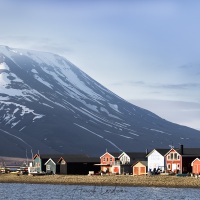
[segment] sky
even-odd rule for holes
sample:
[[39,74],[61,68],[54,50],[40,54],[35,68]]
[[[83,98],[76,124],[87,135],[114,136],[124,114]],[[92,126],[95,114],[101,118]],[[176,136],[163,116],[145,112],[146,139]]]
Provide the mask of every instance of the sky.
[[0,44],[9,46],[15,48],[21,48],[51,52],[63,56],[74,64],[94,79],[121,97],[136,105],[151,111],[163,118],[172,122],[187,126],[200,130],[200,28],[199,24],[200,20],[200,0],[195,0],[191,1],[187,0],[88,0],[0,0]]

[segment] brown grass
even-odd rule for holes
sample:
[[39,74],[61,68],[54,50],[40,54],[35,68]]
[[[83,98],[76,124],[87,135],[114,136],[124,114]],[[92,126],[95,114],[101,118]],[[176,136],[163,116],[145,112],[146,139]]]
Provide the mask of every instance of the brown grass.
[[192,177],[187,177],[165,176],[158,176],[160,175],[154,176],[130,176],[126,175],[122,176],[106,176],[108,175],[102,176],[97,176],[65,175],[34,176],[24,175],[18,176],[15,174],[1,174],[0,177],[0,183],[30,183],[53,184],[68,184],[91,185],[95,185],[126,186],[135,186],[158,187],[174,187],[178,188],[182,187],[189,188],[187,187],[194,188],[200,188],[200,177],[199,179]]

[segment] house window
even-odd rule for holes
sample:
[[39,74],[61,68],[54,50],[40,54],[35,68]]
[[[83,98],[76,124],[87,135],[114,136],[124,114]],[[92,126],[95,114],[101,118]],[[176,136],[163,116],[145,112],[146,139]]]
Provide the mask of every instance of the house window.
[[176,153],[171,153],[167,156],[168,160],[179,160],[180,158],[180,156]]
[[66,163],[63,159],[61,162],[62,165],[65,165]]
[[47,165],[46,168],[46,170],[50,170],[50,165]]
[[180,169],[180,165],[178,163],[177,165],[177,169]]
[[103,160],[105,163],[106,160],[104,156]]
[[171,168],[170,164],[168,164],[167,167],[168,170],[172,169]]
[[109,160],[109,158],[107,158],[107,163]]
[[110,162],[112,162],[112,158],[110,158]]

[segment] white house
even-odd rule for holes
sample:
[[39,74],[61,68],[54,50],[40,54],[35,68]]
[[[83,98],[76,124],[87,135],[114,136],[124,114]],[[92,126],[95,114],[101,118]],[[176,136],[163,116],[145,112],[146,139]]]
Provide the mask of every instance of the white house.
[[148,171],[153,171],[155,169],[157,170],[158,168],[163,171],[164,169],[165,171],[166,167],[165,157],[164,155],[170,150],[168,149],[156,149],[152,150],[147,156],[148,166]]
[[118,157],[122,165],[126,164],[130,164],[130,156],[128,155],[124,152],[122,153],[118,156]]

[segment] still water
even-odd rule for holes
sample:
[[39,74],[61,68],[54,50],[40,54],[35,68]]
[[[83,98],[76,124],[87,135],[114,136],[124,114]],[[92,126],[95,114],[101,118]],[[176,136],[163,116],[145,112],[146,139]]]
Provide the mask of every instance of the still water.
[[43,200],[47,199],[54,200],[82,200],[80,199],[89,200],[103,200],[107,199],[118,200],[133,200],[135,199],[140,200],[144,200],[148,199],[149,200],[166,199],[170,200],[179,199],[195,200],[200,199],[200,189],[182,188],[166,188],[144,187],[131,187],[97,186],[92,186],[70,185],[60,185],[38,184],[20,184],[0,183],[0,199],[13,200],[26,200],[24,199],[33,200]]

